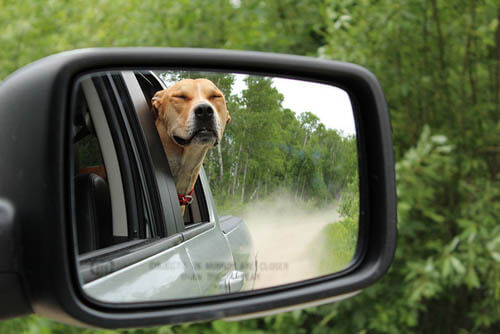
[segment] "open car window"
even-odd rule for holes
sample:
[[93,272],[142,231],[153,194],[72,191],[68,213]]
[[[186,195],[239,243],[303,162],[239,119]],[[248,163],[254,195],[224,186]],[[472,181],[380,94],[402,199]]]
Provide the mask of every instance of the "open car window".
[[200,177],[196,182],[193,194],[193,199],[190,205],[186,207],[184,214],[184,222],[187,229],[201,223],[205,222],[209,222],[209,217],[206,199],[203,189],[202,183]]
[[[190,204],[186,206],[183,217],[184,227],[188,229],[210,221],[207,204],[203,188],[203,185],[200,178],[197,178],[192,196],[193,198]],[[136,72],[134,75],[144,96],[149,109],[152,109],[151,101],[155,93],[158,91],[166,88],[161,79],[152,72]],[[175,205],[180,211],[180,203]],[[168,163],[166,159],[164,161],[155,163]],[[164,154],[162,148],[160,154]]]

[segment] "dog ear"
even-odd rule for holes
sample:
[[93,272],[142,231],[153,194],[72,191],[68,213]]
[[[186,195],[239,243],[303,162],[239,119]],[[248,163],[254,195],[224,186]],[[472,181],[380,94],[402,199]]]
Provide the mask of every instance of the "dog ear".
[[231,121],[231,115],[230,117],[229,112],[227,112],[227,116],[226,125],[230,123]]
[[151,101],[152,105],[152,111],[154,120],[156,120],[158,117],[159,110],[161,106],[162,102],[162,99],[163,95],[166,91],[167,90],[162,90],[157,92],[156,92]]

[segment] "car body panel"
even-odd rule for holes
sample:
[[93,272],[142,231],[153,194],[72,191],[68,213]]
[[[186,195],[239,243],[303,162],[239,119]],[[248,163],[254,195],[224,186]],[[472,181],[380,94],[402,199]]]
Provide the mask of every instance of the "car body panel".
[[241,218],[227,215],[219,217],[220,224],[225,236],[229,242],[234,260],[236,270],[243,273],[245,280],[243,290],[249,290],[253,289],[256,276],[257,265],[256,260],[256,254],[253,245],[250,232],[247,225]]
[[200,288],[196,278],[195,270],[183,245],[179,245],[96,280],[88,283],[83,286],[84,291],[90,296],[101,301],[112,302],[114,303],[125,302],[149,301],[193,297],[200,295]]

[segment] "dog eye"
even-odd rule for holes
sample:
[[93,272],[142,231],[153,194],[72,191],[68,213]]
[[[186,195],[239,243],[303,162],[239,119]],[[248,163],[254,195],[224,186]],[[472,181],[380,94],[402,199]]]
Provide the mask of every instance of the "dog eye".
[[175,95],[174,98],[178,98],[181,99],[186,100],[189,98],[185,95],[181,94],[182,95]]
[[215,94],[213,95],[212,96],[211,94],[210,99],[220,98],[223,96]]

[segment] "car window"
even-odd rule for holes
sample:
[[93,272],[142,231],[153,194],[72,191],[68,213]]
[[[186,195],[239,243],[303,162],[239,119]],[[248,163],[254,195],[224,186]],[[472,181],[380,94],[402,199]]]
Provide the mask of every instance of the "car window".
[[[198,224],[210,221],[209,217],[207,204],[201,180],[198,178],[194,186],[191,202],[185,207],[183,216],[184,226],[186,228],[190,228],[198,225]],[[154,111],[151,104],[152,99],[156,92],[165,88],[161,79],[151,72],[136,72],[134,74],[139,84],[149,109],[153,113]],[[177,205],[173,205],[179,210],[181,210],[181,206],[177,202]],[[164,165],[168,163],[167,160],[163,160]],[[164,154],[163,150],[160,154]]]
[[196,182],[193,194],[193,198],[191,203],[186,209],[184,213],[184,221],[186,228],[192,227],[196,224],[205,222],[209,222],[209,218],[206,200],[204,195],[203,188],[200,177]]
[[116,252],[116,245],[122,244],[126,246],[158,237],[160,229],[155,225],[153,216],[148,206],[147,195],[143,178],[140,168],[123,169],[127,161],[132,161],[134,150],[129,148],[134,145],[133,138],[121,135],[116,126],[126,127],[127,123],[126,115],[121,115],[118,94],[113,82],[114,77],[105,77],[81,80],[76,96],[73,126],[74,184],[75,222],[77,233],[78,253],[88,258],[101,255],[106,248],[111,248]]

